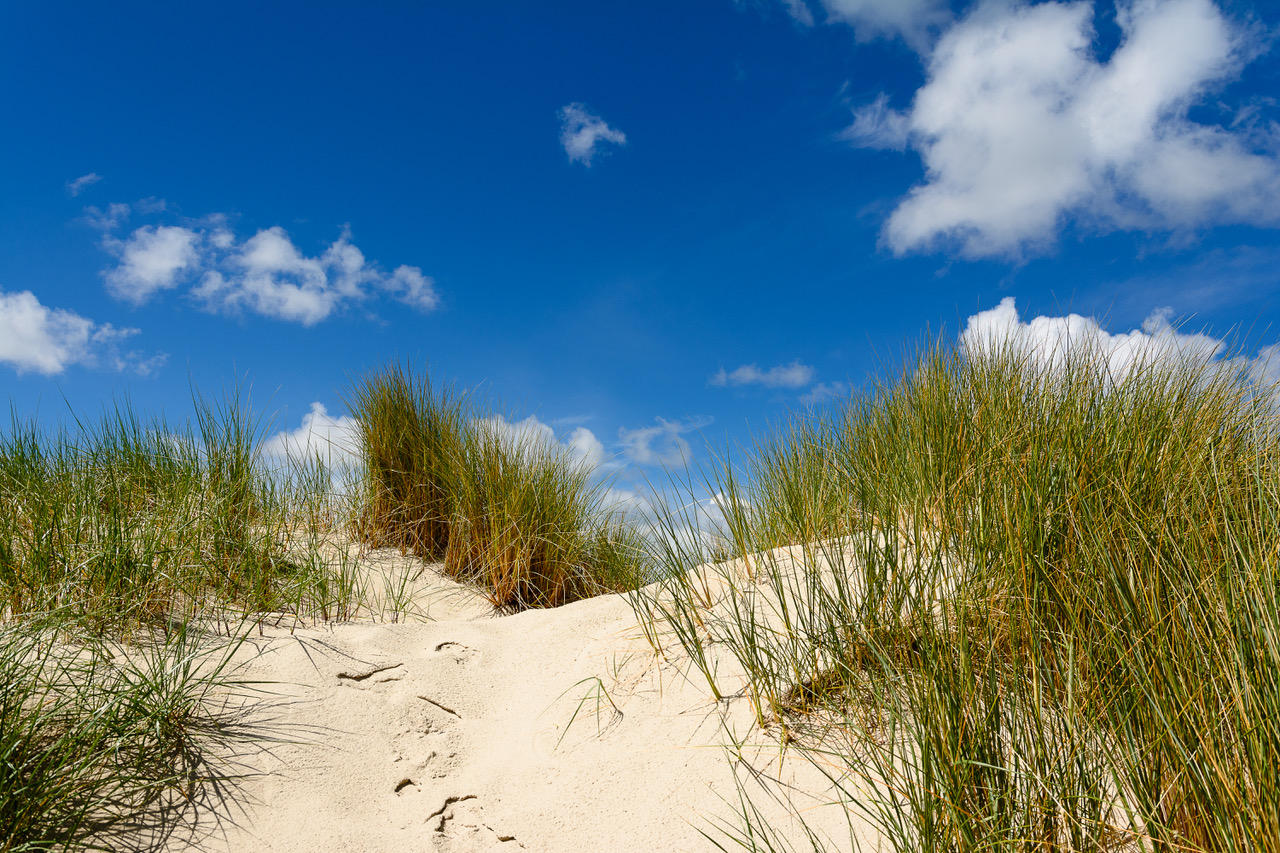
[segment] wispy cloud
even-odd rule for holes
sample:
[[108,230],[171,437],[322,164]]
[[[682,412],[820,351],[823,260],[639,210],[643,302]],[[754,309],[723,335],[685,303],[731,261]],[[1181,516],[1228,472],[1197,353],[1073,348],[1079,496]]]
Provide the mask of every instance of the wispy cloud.
[[854,112],[854,122],[841,133],[839,137],[859,147],[903,151],[907,147],[910,136],[910,124],[908,116],[889,107],[888,96],[882,93],[870,104],[856,108]]
[[839,381],[827,383],[817,383],[807,392],[799,396],[800,401],[807,407],[813,407],[831,400],[847,396],[849,392],[848,385]]
[[97,323],[71,311],[45,307],[31,291],[7,292],[0,290],[0,361],[14,368],[19,374],[34,372],[49,376],[60,374],[73,365],[98,367],[147,375],[154,373],[164,362],[165,355],[143,356],[136,352],[122,350],[122,343],[140,330],[132,328],[117,328],[108,323]]
[[808,7],[805,0],[782,0],[790,17],[798,23],[807,27],[814,25],[814,18],[812,12]]
[[705,428],[714,421],[709,417],[690,418],[684,421],[669,421],[658,417],[657,425],[630,430],[623,428],[619,429],[619,441],[627,458],[640,465],[684,465],[691,457],[691,447],[683,435]]
[[75,197],[79,195],[86,189],[102,180],[102,177],[96,173],[92,172],[77,178],[66,183],[66,190],[70,196]]
[[846,23],[854,26],[856,38],[860,41],[868,41],[877,38],[902,38],[909,46],[919,51],[926,49],[932,33],[950,21],[952,17],[948,0],[821,0],[829,21]]
[[719,387],[757,384],[767,388],[799,388],[809,384],[813,380],[815,372],[813,368],[797,360],[785,365],[780,365],[762,371],[755,363],[741,366],[728,373],[723,367],[708,379],[710,385]]
[[[982,2],[944,33],[926,62],[927,80],[906,112],[890,110],[884,97],[857,111],[845,138],[864,146],[896,148],[908,144],[922,155],[926,179],[902,200],[885,225],[884,240],[895,253],[953,248],[966,257],[1017,257],[1049,250],[1066,220],[1075,219],[1100,232],[1121,229],[1181,231],[1229,223],[1280,225],[1280,166],[1276,128],[1192,121],[1188,114],[1211,90],[1233,80],[1259,48],[1257,32],[1227,19],[1211,0],[1119,3],[1120,46],[1103,62],[1094,57],[1092,3]],[[848,3],[849,7],[888,9],[893,3]]]
[[[440,304],[432,279],[415,266],[401,265],[388,274],[364,257],[347,230],[321,253],[311,257],[298,248],[283,228],[276,226],[260,230],[243,240],[226,225],[226,217],[215,215],[198,222],[179,225],[143,225],[122,238],[114,233],[130,216],[129,206],[116,204],[103,211],[90,207],[86,220],[103,230],[102,247],[117,259],[116,265],[103,271],[103,278],[111,295],[138,305],[147,302],[163,291],[186,285],[189,296],[211,312],[235,315],[251,313],[308,326],[321,322],[348,305],[362,303],[382,293],[419,311],[431,311]],[[146,210],[153,213],[163,211],[163,204],[149,203]]]
[[597,146],[602,143],[609,143],[621,146],[626,144],[627,138],[623,132],[611,127],[601,118],[591,113],[584,104],[575,102],[562,107],[558,113],[561,123],[560,140],[570,162],[580,162],[589,168],[597,152]]

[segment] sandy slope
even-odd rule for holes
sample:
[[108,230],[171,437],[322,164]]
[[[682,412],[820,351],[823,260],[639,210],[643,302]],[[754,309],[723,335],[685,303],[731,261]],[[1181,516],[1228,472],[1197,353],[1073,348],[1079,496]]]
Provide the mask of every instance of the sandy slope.
[[[696,675],[686,678],[687,662],[655,660],[624,597],[604,597],[550,610],[495,617],[480,598],[426,568],[418,591],[431,621],[399,624],[347,623],[256,633],[240,651],[240,677],[275,682],[249,718],[266,731],[289,740],[243,758],[250,773],[240,786],[238,801],[224,804],[220,824],[205,819],[200,837],[169,843],[170,849],[249,851],[529,850],[534,851],[699,851],[716,849],[701,830],[732,847],[713,827],[717,821],[732,821],[738,796],[732,761],[721,747],[729,731],[749,741],[749,765],[775,782],[766,785],[740,766],[740,777],[774,827],[809,849],[788,811],[803,808],[807,822],[826,829],[847,850],[850,834],[844,809],[820,806],[827,785],[816,771],[792,753],[781,755],[775,739],[757,729],[745,698],[715,703]],[[794,803],[785,806],[771,796],[789,789]],[[731,661],[720,661],[721,672],[732,674]],[[376,554],[388,567],[398,558]]]

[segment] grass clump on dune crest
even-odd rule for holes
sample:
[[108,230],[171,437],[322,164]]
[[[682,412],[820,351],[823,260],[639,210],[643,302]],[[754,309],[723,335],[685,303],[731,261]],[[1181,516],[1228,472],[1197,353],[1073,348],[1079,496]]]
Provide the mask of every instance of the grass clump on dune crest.
[[[706,661],[711,643],[722,644],[746,667],[760,722],[803,732],[807,715],[820,707],[842,736],[811,740],[808,753],[842,791],[846,807],[864,812],[897,850],[1280,850],[1280,587],[1280,432],[1272,394],[1253,386],[1232,360],[1166,356],[1113,375],[1106,352],[1076,351],[1047,365],[1015,345],[981,351],[932,350],[910,364],[898,379],[822,420],[804,421],[761,443],[742,470],[726,470],[711,486],[722,494],[735,563],[720,568],[729,596],[713,608],[692,581],[700,553],[668,547],[666,595],[639,602],[657,639],[665,625],[697,661]],[[768,837],[753,830],[748,808],[743,839]]]
[[598,480],[592,467],[540,432],[516,429],[501,416],[493,416],[472,398],[450,389],[435,391],[427,375],[416,376],[409,367],[392,366],[375,371],[357,382],[351,395],[353,413],[361,423],[360,442],[365,461],[366,489],[357,532],[364,541],[397,546],[426,559],[443,561],[445,574],[479,586],[497,607],[508,609],[554,606],[586,597],[629,589],[640,581],[640,541],[617,513],[603,505],[608,485]]
[[0,607],[7,616],[55,611],[104,629],[184,621],[214,605],[243,614],[276,611],[329,613],[346,607],[313,549],[295,547],[299,530],[298,505],[324,503],[324,495],[304,495],[267,469],[260,452],[259,434],[246,410],[234,398],[220,405],[196,398],[196,423],[174,428],[161,421],[145,421],[126,404],[105,413],[97,423],[81,422],[75,434],[65,429],[50,434],[15,418],[8,433],[0,437]]
[[407,367],[391,366],[370,373],[354,384],[350,408],[360,424],[360,442],[367,488],[355,531],[362,540],[378,546],[398,547],[429,560],[443,560],[448,545],[453,496],[457,488],[457,464],[468,429],[469,399],[452,389],[434,390],[429,375],[417,376]]

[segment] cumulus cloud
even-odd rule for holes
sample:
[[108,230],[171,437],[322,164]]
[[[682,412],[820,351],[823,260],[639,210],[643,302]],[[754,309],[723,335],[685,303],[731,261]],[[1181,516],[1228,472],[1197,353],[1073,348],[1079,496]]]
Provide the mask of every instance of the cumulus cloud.
[[875,38],[901,38],[914,49],[921,50],[927,47],[931,32],[948,23],[952,19],[949,4],[946,0],[821,0],[829,20],[853,25],[858,41],[868,41]]
[[[102,247],[117,258],[117,264],[103,271],[105,285],[116,298],[143,305],[161,291],[189,285],[188,294],[208,311],[236,315],[251,313],[311,327],[348,305],[363,302],[380,293],[418,310],[429,311],[439,306],[433,280],[416,267],[401,265],[388,275],[365,258],[346,231],[320,254],[311,257],[297,247],[284,229],[274,225],[242,240],[225,225],[225,217],[211,217],[201,223],[185,225],[140,226],[123,240],[112,233],[130,215],[128,205],[113,205],[105,212],[90,207],[87,216],[104,231]],[[164,210],[152,203],[147,209],[150,213]]]
[[186,228],[174,226],[144,227],[137,229],[125,242],[109,238],[103,242],[105,247],[119,258],[119,265],[104,272],[104,276],[109,292],[118,298],[137,304],[147,302],[157,291],[177,286],[180,274],[193,268],[198,262],[197,246],[200,239],[199,234]]
[[628,459],[640,465],[683,465],[691,458],[691,447],[683,435],[710,426],[712,418],[695,418],[680,422],[657,418],[657,425],[630,430],[623,428],[619,429],[619,440]]
[[635,489],[623,489],[611,486],[606,489],[600,503],[602,509],[625,514],[632,514],[641,512],[649,508],[650,502]]
[[1088,2],[1026,4],[988,0],[944,33],[926,63],[927,80],[906,112],[891,110],[883,97],[858,111],[845,136],[856,144],[884,148],[914,147],[924,160],[926,178],[893,210],[883,236],[894,253],[954,247],[967,257],[1014,256],[1048,250],[1065,222],[1072,217],[1099,231],[1122,229],[1184,231],[1215,224],[1240,223],[1268,226],[1280,224],[1280,168],[1275,131],[1193,122],[1188,113],[1211,89],[1233,79],[1258,46],[1251,30],[1227,20],[1211,0],[1138,0],[1120,4],[1116,18],[1123,35],[1121,44],[1105,62],[1093,56],[1093,5]]
[[355,419],[345,415],[334,418],[328,414],[326,407],[318,401],[311,404],[309,412],[303,416],[300,426],[293,430],[284,430],[272,436],[263,443],[261,450],[267,457],[305,461],[318,457],[334,468],[352,468],[360,462],[359,443],[359,422]]
[[1052,370],[1061,368],[1073,356],[1086,355],[1105,360],[1111,382],[1121,382],[1136,369],[1172,359],[1184,359],[1193,364],[1206,363],[1226,351],[1226,342],[1202,333],[1182,333],[1170,323],[1171,312],[1166,308],[1153,311],[1139,329],[1113,334],[1104,330],[1097,320],[1074,313],[1057,317],[1039,316],[1025,323],[1020,319],[1013,297],[1006,297],[997,306],[969,317],[960,340],[961,350],[967,354],[1013,351],[1040,367]]
[[599,468],[604,462],[605,455],[603,443],[598,440],[592,431],[584,427],[577,427],[570,433],[565,442],[571,454],[580,459],[592,469]]
[[119,329],[108,323],[97,323],[71,311],[45,307],[31,291],[7,292],[0,290],[0,362],[8,364],[21,374],[31,371],[48,376],[60,374],[73,364],[134,372],[140,375],[151,375],[164,361],[164,355],[144,357],[135,352],[121,350],[121,343],[140,331],[132,328]]
[[537,453],[549,450],[565,454],[572,460],[590,470],[596,470],[604,464],[604,447],[591,430],[580,426],[574,429],[562,442],[558,438],[553,428],[531,415],[520,421],[510,422],[500,415],[493,415],[481,421],[481,427],[510,441],[513,447],[527,453]]
[[589,112],[584,104],[573,102],[560,109],[558,114],[561,122],[560,140],[570,162],[581,162],[589,168],[597,151],[597,145],[601,143],[612,143],[620,146],[626,144],[626,137],[623,132],[611,127],[601,118]]
[[811,383],[815,372],[813,368],[796,360],[787,365],[780,365],[762,371],[756,364],[743,365],[730,372],[722,368],[710,377],[709,384],[719,387],[757,384],[769,388],[799,388]]
[[69,195],[73,197],[77,196],[90,186],[102,180],[102,176],[92,172],[87,174],[66,183],[66,189]]

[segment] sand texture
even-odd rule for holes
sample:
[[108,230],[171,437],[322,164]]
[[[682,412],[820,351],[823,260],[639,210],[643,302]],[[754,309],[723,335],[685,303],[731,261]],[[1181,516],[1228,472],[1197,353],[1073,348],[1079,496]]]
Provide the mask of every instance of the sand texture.
[[[831,798],[827,781],[797,754],[779,749],[776,732],[760,730],[743,695],[717,702],[687,660],[655,658],[625,597],[609,596],[551,609],[496,616],[479,595],[448,580],[429,565],[414,579],[427,621],[335,623],[258,629],[237,653],[237,678],[266,681],[244,719],[276,740],[236,758],[244,775],[231,797],[201,819],[198,833],[169,839],[169,850],[260,851],[703,851],[717,849],[703,832],[732,848],[715,824],[732,824],[740,792],[734,774],[775,829],[804,849],[811,849],[790,813],[802,809],[806,820],[848,849],[850,828],[845,809],[820,805]],[[738,758],[725,753],[730,734],[748,745]],[[722,660],[720,684],[735,683],[732,660]],[[402,559],[375,553],[388,567]]]

